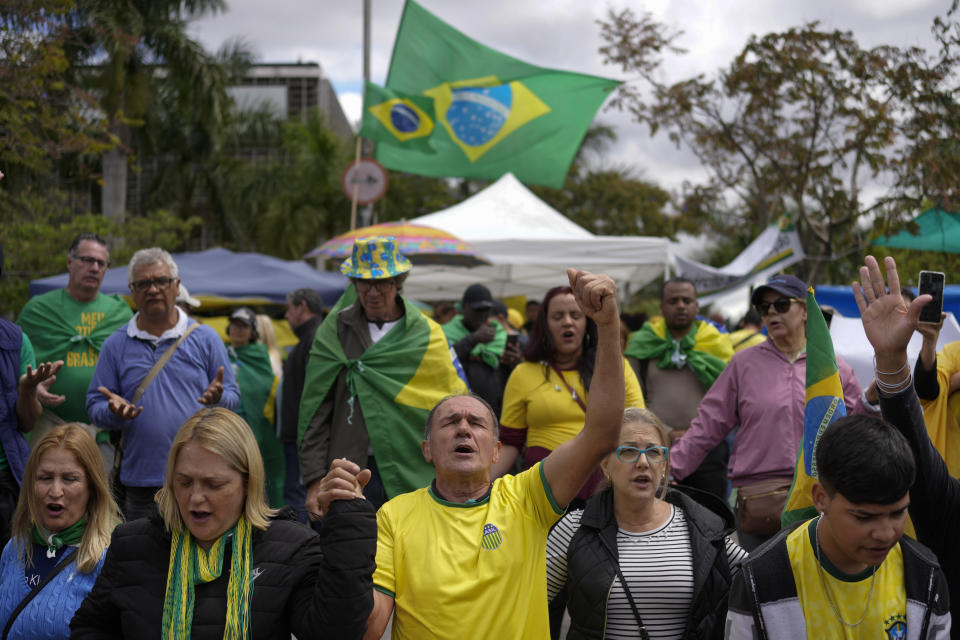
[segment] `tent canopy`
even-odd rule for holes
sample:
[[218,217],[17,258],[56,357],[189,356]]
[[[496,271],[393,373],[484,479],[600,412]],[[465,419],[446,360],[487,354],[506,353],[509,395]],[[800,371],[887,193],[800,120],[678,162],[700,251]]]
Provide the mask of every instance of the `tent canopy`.
[[[200,298],[204,305],[285,303],[287,294],[299,288],[311,288],[319,292],[326,306],[333,306],[347,286],[347,279],[339,274],[318,271],[302,261],[287,261],[257,253],[235,253],[220,247],[204,251],[179,253],[172,256],[178,267],[180,279],[193,296]],[[127,265],[108,269],[101,288],[102,293],[129,295],[127,280]],[[31,281],[29,290],[31,297],[67,285],[68,273]]]
[[911,234],[908,230],[904,230],[892,236],[879,238],[873,241],[874,245],[896,248],[945,252],[960,253],[960,214],[943,211],[939,209],[931,208],[917,216],[914,221],[920,227],[917,235]]
[[467,285],[483,282],[496,297],[524,296],[540,298],[549,288],[567,283],[565,268],[572,267],[607,273],[617,281],[623,292],[626,283],[640,286],[665,273],[669,259],[669,242],[663,238],[631,236],[596,236],[576,224],[543,202],[511,174],[506,174],[498,181],[462,202],[442,211],[415,218],[410,222],[434,227],[451,233],[470,243],[474,249],[491,261],[492,265],[469,268],[438,266],[414,267],[404,287],[406,294],[425,300],[459,299]]

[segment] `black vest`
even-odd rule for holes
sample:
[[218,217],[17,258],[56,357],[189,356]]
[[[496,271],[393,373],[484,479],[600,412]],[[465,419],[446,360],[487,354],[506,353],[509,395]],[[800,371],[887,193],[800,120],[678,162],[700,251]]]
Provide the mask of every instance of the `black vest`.
[[[588,501],[581,519],[581,526],[572,539],[567,553],[568,567],[567,594],[571,624],[567,640],[577,640],[591,638],[602,639],[605,626],[607,598],[615,577],[618,560],[616,537],[618,527],[614,513],[612,489],[608,488]],[[725,546],[725,537],[733,529],[733,516],[728,507],[712,496],[707,496],[703,500],[715,500],[716,513],[678,490],[671,490],[665,500],[683,510],[688,524],[692,551],[694,590],[684,639],[722,639],[723,635],[729,589],[732,581]]]

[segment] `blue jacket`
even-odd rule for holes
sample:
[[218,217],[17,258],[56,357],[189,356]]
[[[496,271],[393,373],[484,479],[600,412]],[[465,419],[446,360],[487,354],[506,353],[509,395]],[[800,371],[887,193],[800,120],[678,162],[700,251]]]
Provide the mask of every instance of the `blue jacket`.
[[[162,341],[154,347],[152,343],[129,336],[125,324],[105,340],[87,394],[87,410],[92,422],[101,428],[124,429],[125,435],[120,480],[123,485],[138,487],[159,487],[164,483],[166,461],[174,436],[188,418],[204,407],[198,399],[216,375],[218,367],[223,367],[223,392],[218,406],[234,410],[238,407],[240,395],[224,343],[213,328],[202,324],[188,336],[147,389],[139,404],[144,408],[135,420],[122,420],[109,411],[108,400],[96,389],[103,386],[129,400],[154,364],[177,339],[173,337]],[[196,322],[190,319],[188,326]]]
[[29,452],[29,446],[19,429],[19,420],[16,413],[17,391],[20,372],[21,348],[23,333],[19,327],[5,320],[0,319],[0,395],[0,443],[6,456],[12,473],[19,484]]
[[[75,562],[54,577],[16,618],[7,640],[67,640],[70,636],[70,622],[83,600],[91,590],[101,570],[106,551],[91,573],[79,573]],[[16,540],[11,539],[4,548],[0,560],[0,632],[6,626],[9,617],[31,590],[26,581],[24,567],[17,554]]]

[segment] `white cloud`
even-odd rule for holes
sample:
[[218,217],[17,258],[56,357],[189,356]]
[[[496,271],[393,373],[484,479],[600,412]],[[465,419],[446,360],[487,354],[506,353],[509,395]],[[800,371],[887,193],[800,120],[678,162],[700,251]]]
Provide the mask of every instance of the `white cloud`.
[[362,94],[353,92],[348,92],[344,93],[338,93],[338,97],[348,121],[352,124],[356,124],[361,120],[362,114]]

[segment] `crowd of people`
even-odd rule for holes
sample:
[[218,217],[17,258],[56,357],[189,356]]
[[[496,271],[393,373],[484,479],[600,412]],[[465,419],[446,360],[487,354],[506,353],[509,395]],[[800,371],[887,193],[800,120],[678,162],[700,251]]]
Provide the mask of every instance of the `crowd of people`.
[[[225,336],[190,316],[190,300],[171,255],[158,247],[137,251],[126,268],[135,314],[122,298],[99,293],[110,259],[106,240],[85,232],[67,250],[68,285],[29,301],[14,324],[0,319],[0,535],[0,626],[3,638],[381,638],[389,626],[394,638],[802,638],[949,638],[960,598],[960,558],[952,535],[960,526],[960,394],[960,344],[937,351],[939,325],[917,321],[930,296],[905,297],[894,262],[866,258],[854,290],[866,335],[875,352],[875,380],[864,389],[842,358],[836,362],[847,415],[828,426],[815,449],[814,517],[782,527],[780,517],[792,485],[805,420],[807,283],[780,273],[752,292],[751,308],[734,332],[701,315],[694,282],[669,278],[660,290],[660,315],[641,321],[620,314],[616,285],[609,277],[572,269],[541,299],[511,310],[481,282],[468,286],[457,303],[439,304],[432,319],[402,292],[412,266],[388,237],[359,238],[340,268],[350,285],[332,310],[309,288],[290,292],[285,315],[298,341],[283,359],[267,318],[244,306],[231,311]],[[907,361],[906,345],[918,330],[924,343],[916,364]],[[917,539],[903,535],[910,515]]]

